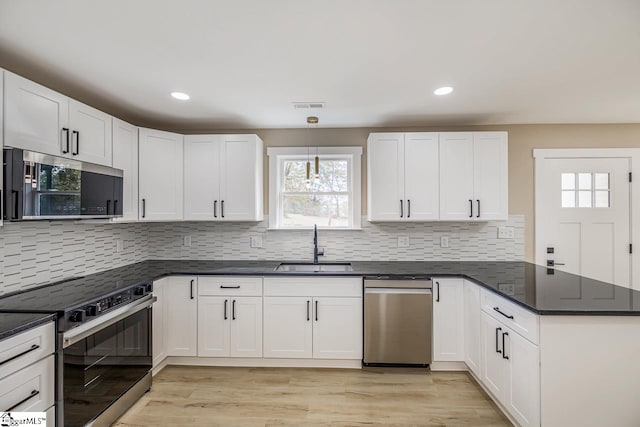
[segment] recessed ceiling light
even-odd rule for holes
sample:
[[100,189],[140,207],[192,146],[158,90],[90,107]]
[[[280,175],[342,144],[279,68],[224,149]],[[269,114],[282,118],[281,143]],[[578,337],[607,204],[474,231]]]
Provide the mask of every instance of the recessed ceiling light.
[[173,92],[172,91],[171,96],[179,100],[189,100],[190,98],[191,97],[187,94],[182,92]]
[[449,86],[445,86],[443,87],[437,88],[434,92],[434,94],[440,96],[449,94],[453,92],[453,88]]

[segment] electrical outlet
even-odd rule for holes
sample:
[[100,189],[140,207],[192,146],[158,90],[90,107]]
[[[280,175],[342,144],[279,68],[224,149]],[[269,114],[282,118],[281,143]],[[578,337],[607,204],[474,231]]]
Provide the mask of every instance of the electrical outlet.
[[441,248],[448,248],[449,246],[449,237],[443,236],[440,239],[440,244]]
[[262,238],[261,236],[251,236],[250,239],[250,247],[253,248],[261,248],[263,247],[263,243]]
[[410,238],[408,237],[398,237],[397,240],[397,247],[400,248],[405,248],[410,247]]
[[116,239],[116,253],[122,252],[124,249],[124,243],[122,239]]
[[192,239],[190,235],[185,235],[183,239],[183,245],[186,247],[190,247],[192,242]]
[[515,295],[515,288],[514,284],[507,284],[499,283],[498,286],[498,290],[503,293],[507,295]]
[[499,227],[498,228],[498,238],[501,239],[514,239],[515,235],[515,231],[514,227],[505,226],[501,226]]

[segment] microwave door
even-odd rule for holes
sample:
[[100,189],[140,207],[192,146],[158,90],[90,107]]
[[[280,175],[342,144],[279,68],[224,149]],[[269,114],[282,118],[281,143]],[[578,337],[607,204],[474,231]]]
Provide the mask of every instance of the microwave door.
[[60,165],[53,165],[41,163],[36,163],[24,161],[23,195],[24,219],[71,217],[80,216],[81,189],[80,170]]
[[98,173],[83,171],[82,174],[81,199],[81,215],[86,216],[95,216],[99,217],[112,216],[113,214],[115,197],[114,198],[115,177]]
[[113,177],[114,187],[114,202],[112,214],[115,216],[119,217],[123,216],[123,177]]
[[22,150],[16,149],[5,149],[3,152],[3,159],[5,191],[3,193],[4,201],[3,206],[4,210],[2,213],[4,219],[8,221],[14,221],[23,219],[23,191],[22,184],[24,177],[22,154]]

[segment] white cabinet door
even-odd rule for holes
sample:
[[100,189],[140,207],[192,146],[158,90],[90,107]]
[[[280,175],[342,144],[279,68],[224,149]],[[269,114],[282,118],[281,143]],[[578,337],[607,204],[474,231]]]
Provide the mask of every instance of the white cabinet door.
[[312,298],[308,297],[265,297],[263,301],[264,309],[263,324],[264,338],[264,357],[283,358],[311,358],[313,341],[312,336],[311,306]]
[[122,203],[123,217],[114,219],[114,221],[138,221],[138,128],[123,121],[113,117],[113,129],[112,133],[113,141],[113,167],[119,169],[123,170],[123,198]]
[[[4,149],[4,70],[0,69],[0,150]],[[4,184],[3,179],[4,175],[4,171],[0,171],[0,226],[4,225],[3,224],[4,204]]]
[[263,158],[263,142],[257,135],[221,135],[221,155],[223,159],[220,166],[220,219],[230,221],[259,221],[263,219],[263,174],[262,170]]
[[456,278],[446,279],[433,278],[433,361],[464,361],[464,302],[463,279]]
[[167,353],[168,356],[196,356],[197,350],[197,315],[198,311],[197,302],[197,278],[194,276],[176,276],[174,277],[168,277],[165,286],[165,295],[167,303],[166,307]]
[[313,357],[320,359],[362,359],[362,298],[341,298],[321,297],[313,299]]
[[5,109],[4,114],[5,121],[4,125],[5,145],[52,155],[66,154],[70,152],[70,144],[67,148],[67,136],[70,140],[71,135],[68,129],[69,107],[69,98],[59,93],[9,72],[4,72],[5,91],[4,105]]
[[481,312],[482,355],[481,360],[481,380],[484,385],[500,402],[504,402],[506,384],[507,366],[506,360],[503,356],[502,335],[506,328],[505,326],[484,312]]
[[262,357],[262,349],[263,345],[262,336],[262,297],[233,297],[231,310],[230,357]]
[[508,141],[506,132],[480,132],[473,134],[474,148],[474,164],[473,168],[474,194],[474,218],[478,220],[508,220]]
[[154,282],[153,285],[153,294],[158,300],[152,305],[152,348],[153,366],[154,368],[167,357],[166,346],[166,311],[165,284],[168,279],[164,278]]
[[71,130],[71,157],[78,160],[108,166],[112,166],[112,116],[70,98],[69,103],[69,126]]
[[439,219],[439,133],[406,133],[404,141],[404,185],[406,216],[406,221],[430,221]]
[[228,357],[230,353],[231,301],[233,297],[219,296],[198,296],[198,348],[197,355],[200,357]]
[[399,221],[404,219],[406,212],[404,212],[404,133],[373,133],[369,135],[367,153],[367,160],[368,216],[368,221]]
[[144,221],[182,220],[183,216],[183,135],[150,129],[140,128],[139,133],[139,186],[140,208],[140,219]]
[[472,211],[474,203],[474,173],[473,134],[469,132],[448,132],[440,134],[439,152],[440,156],[440,220],[468,221],[473,219]]
[[[221,152],[220,135],[189,135],[184,137],[184,220],[213,220],[220,219],[220,176]],[[250,171],[238,171],[241,173]]]
[[504,405],[520,426],[540,426],[540,368],[539,347],[535,345],[520,335],[507,329],[505,339],[506,354],[507,376]]
[[480,369],[481,339],[480,314],[481,313],[480,298],[480,290],[479,286],[465,279],[464,284],[464,349],[465,355],[464,360],[468,367],[476,376],[480,377],[481,373]]

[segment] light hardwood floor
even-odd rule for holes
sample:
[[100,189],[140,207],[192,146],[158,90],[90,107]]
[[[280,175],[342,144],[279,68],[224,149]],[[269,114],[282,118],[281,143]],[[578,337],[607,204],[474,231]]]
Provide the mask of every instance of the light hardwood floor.
[[185,426],[189,425],[210,426],[403,426],[511,426],[509,422],[476,383],[465,372],[429,372],[424,370],[271,368],[244,368],[168,366],[154,377],[152,389],[116,422],[115,426]]

